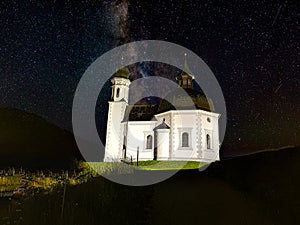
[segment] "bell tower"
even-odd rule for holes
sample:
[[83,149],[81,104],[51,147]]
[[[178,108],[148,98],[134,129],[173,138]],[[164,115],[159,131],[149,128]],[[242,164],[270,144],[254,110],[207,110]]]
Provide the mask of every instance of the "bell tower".
[[187,53],[185,53],[184,56],[185,56],[184,67],[181,73],[176,76],[176,80],[178,81],[179,88],[180,87],[184,89],[193,89],[193,85],[194,75],[193,77],[192,73],[189,68],[187,61]]
[[106,140],[104,161],[118,161],[122,158],[123,138],[124,134],[123,133],[123,129],[122,122],[127,105],[128,105],[130,79],[129,81],[130,73],[128,67],[123,67],[115,73],[111,81],[112,83],[112,90],[111,99],[109,102],[109,107],[107,123],[107,127]]
[[111,100],[115,102],[122,101],[124,101],[128,103],[129,93],[129,88],[130,82],[129,78],[130,74],[129,69],[126,67],[121,68],[123,69],[118,70],[115,74],[113,79],[111,80],[112,84],[112,93]]

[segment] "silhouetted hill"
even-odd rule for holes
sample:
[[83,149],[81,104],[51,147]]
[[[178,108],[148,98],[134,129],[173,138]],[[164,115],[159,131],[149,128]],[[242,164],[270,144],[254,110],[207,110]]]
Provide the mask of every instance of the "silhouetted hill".
[[69,168],[74,158],[80,158],[81,156],[75,142],[73,135],[69,132],[51,124],[45,120],[35,115],[24,112],[16,109],[0,108],[0,167],[13,166],[22,166],[28,168],[37,168],[41,169],[46,168]]

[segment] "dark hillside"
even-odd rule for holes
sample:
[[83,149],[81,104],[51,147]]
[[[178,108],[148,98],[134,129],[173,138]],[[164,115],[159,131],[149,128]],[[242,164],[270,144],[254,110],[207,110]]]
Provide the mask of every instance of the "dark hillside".
[[0,164],[2,168],[9,166],[22,166],[28,168],[36,168],[40,169],[49,168],[55,169],[56,168],[68,168],[73,159],[81,157],[72,134],[69,132],[53,125],[38,116],[14,109],[0,108]]
[[203,172],[193,171],[181,171],[176,175],[170,179],[156,186],[154,213],[155,224],[201,224],[203,221],[206,224],[248,224],[271,225],[300,224],[300,195],[299,191],[300,183],[300,147],[281,150],[264,152],[221,161],[214,163]]

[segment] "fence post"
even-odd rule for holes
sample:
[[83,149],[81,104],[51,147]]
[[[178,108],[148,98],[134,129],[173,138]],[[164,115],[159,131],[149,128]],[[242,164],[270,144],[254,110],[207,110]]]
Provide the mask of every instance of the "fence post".
[[139,147],[137,147],[137,165],[138,167],[139,157]]

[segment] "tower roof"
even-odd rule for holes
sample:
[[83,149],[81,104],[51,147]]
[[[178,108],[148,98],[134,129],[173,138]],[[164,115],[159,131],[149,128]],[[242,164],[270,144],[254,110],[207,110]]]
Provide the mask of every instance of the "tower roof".
[[129,79],[130,75],[130,72],[127,66],[123,67],[119,69],[115,72],[114,77],[119,77]]
[[[188,65],[187,60],[187,53],[184,54],[185,58],[184,67],[182,71],[175,77],[178,82],[179,89],[168,94],[161,102],[159,106],[158,112],[165,112],[165,111],[178,109],[181,110],[195,109],[200,109],[208,111],[214,111],[214,107],[213,103],[211,99],[205,96],[203,92],[195,90],[193,86],[193,81],[194,77]],[[188,95],[183,96],[180,88],[183,88]],[[165,100],[168,99],[169,101]]]
[[176,80],[178,80],[178,82],[179,86],[185,89],[193,89],[193,81],[194,77],[190,69],[189,68],[187,61],[187,53],[185,53],[184,56],[185,56],[184,67],[182,71],[176,76]]

